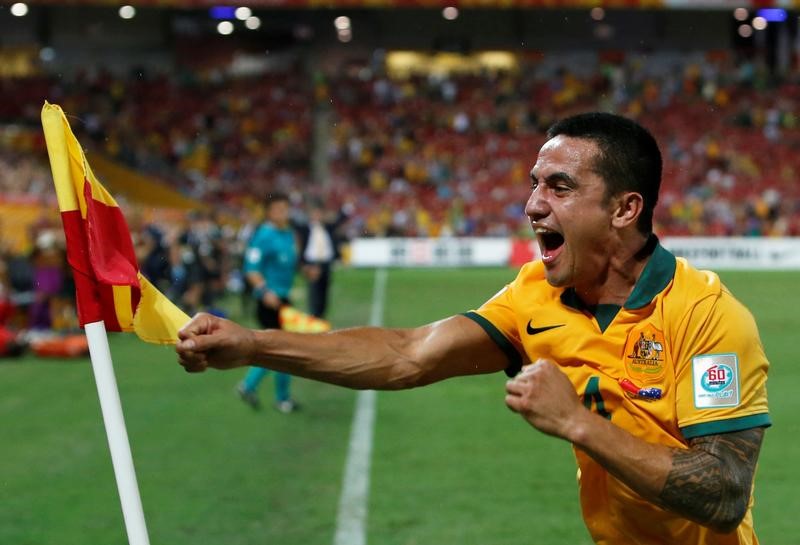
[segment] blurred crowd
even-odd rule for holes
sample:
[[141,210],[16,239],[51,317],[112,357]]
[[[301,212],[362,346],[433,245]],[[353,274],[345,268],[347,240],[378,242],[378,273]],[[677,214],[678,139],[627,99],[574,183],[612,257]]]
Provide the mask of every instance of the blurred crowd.
[[[77,74],[69,79],[46,77],[0,80],[0,123],[21,128],[40,128],[40,109],[45,100],[60,105],[69,117],[72,128],[82,144],[140,172],[153,176],[190,197],[209,202],[239,198],[244,194],[263,195],[276,182],[300,186],[307,180],[310,153],[311,91],[300,71],[246,78],[200,77],[189,72],[178,74],[151,74],[138,71],[125,78],[112,76],[110,72],[99,70]],[[32,153],[44,151],[42,139],[25,137],[20,146]],[[6,136],[6,140],[23,138],[18,131]],[[22,181],[10,182],[25,186],[25,176]],[[38,185],[27,190],[39,192]]]
[[[662,146],[665,162],[661,202],[656,211],[656,232],[661,235],[757,236],[800,236],[800,73],[777,77],[757,61],[738,59],[730,52],[702,52],[693,54],[629,54],[606,58],[595,53],[520,58],[519,70],[456,75],[432,74],[395,78],[375,58],[312,76],[298,65],[282,72],[233,78],[223,72],[154,74],[137,71],[124,78],[99,70],[70,76],[0,79],[0,206],[5,206],[1,221],[0,300],[15,302],[27,327],[75,325],[74,311],[58,302],[71,291],[63,259],[63,242],[39,120],[43,100],[61,104],[82,145],[182,192],[203,207],[198,213],[137,211],[134,203],[124,203],[143,272],[188,311],[213,307],[222,291],[243,289],[239,266],[247,237],[259,220],[259,206],[269,191],[290,193],[298,219],[308,199],[323,201],[330,211],[349,208],[342,236],[531,236],[523,210],[529,189],[528,174],[547,127],[561,116],[592,109],[613,111],[635,118],[652,130]],[[10,244],[8,235],[18,223],[14,215],[28,205],[40,206],[26,221],[25,244]],[[14,317],[0,306],[0,318],[9,321]]]
[[[40,107],[44,99],[61,104],[83,144],[166,183],[196,200],[234,210],[272,190],[308,192],[337,206],[350,199],[357,207],[350,231],[357,236],[527,236],[522,207],[527,189],[527,175],[548,124],[561,116],[587,109],[611,110],[637,119],[653,131],[663,147],[665,162],[663,200],[656,217],[661,234],[782,236],[800,233],[797,189],[799,75],[776,78],[756,61],[738,60],[729,51],[676,55],[660,53],[604,58],[592,54],[521,59],[520,70],[466,75],[420,75],[402,79],[389,77],[381,64],[366,62],[311,77],[298,66],[282,73],[243,77],[136,72],[126,79],[100,71],[63,78],[0,81],[0,124],[38,128]],[[23,144],[37,159],[0,154],[0,184],[3,191],[43,195],[50,192],[42,162],[43,142],[31,136]],[[312,180],[314,156],[324,159],[323,180]],[[314,130],[322,121],[326,130]]]
[[[162,217],[164,227],[153,223],[143,223],[137,213],[127,218],[141,271],[169,297],[187,311],[192,312],[201,309],[214,310],[218,298],[225,290],[224,279],[231,279],[231,260],[241,253],[236,233],[220,226],[211,213],[191,213],[171,223],[168,217]],[[40,332],[74,330],[78,326],[72,275],[66,260],[66,248],[64,234],[57,216],[53,222],[42,221],[35,228],[35,238],[29,251],[18,253],[7,251],[0,254],[0,309],[0,325],[13,330]]]
[[[157,210],[152,213],[134,208],[126,216],[140,271],[165,295],[190,315],[201,310],[224,315],[231,308],[230,301],[224,306],[221,299],[227,294],[241,295],[240,310],[245,316],[252,303],[241,269],[245,249],[256,229],[264,219],[262,208],[246,209],[236,218],[219,214],[212,210],[200,210],[186,213],[174,210]],[[66,243],[60,219],[51,215],[44,216],[31,227],[33,242],[30,249],[19,253],[3,247],[0,253],[0,356],[4,356],[4,341],[11,339],[5,331],[23,331],[29,339],[52,331],[69,332],[78,328],[72,273],[66,259]],[[290,194],[291,204],[291,224],[298,233],[309,225],[312,209],[320,204],[306,202],[298,192]],[[327,221],[347,216],[346,206],[344,210],[324,210],[320,219]],[[342,239],[335,232],[334,244],[339,245]]]
[[747,61],[736,63],[731,55],[706,53],[689,56],[651,55],[629,56],[618,62],[599,62],[596,56],[575,58],[569,63],[539,61],[518,72],[453,77],[422,76],[399,80],[360,71],[333,79],[330,85],[337,121],[330,147],[334,186],[356,185],[369,191],[364,201],[364,230],[371,234],[424,236],[459,235],[526,236],[528,229],[521,210],[528,190],[526,180],[546,128],[560,116],[593,109],[617,112],[637,119],[652,130],[662,146],[665,162],[661,205],[657,210],[657,232],[663,235],[793,236],[800,234],[800,184],[796,183],[800,164],[800,129],[798,125],[800,76],[780,80],[770,76],[762,65]]

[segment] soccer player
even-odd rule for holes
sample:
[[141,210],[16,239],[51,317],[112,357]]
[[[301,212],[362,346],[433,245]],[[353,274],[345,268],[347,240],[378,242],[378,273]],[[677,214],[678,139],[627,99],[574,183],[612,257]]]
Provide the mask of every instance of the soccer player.
[[[257,302],[256,317],[263,329],[280,329],[279,311],[282,305],[290,304],[289,296],[297,268],[298,256],[295,234],[290,224],[290,208],[288,196],[282,193],[272,193],[267,198],[267,221],[258,228],[245,251],[244,268],[245,277],[252,289],[252,294]],[[237,393],[244,402],[256,409],[261,405],[255,391],[268,370],[263,367],[251,367],[242,382],[237,385]],[[297,409],[298,405],[290,396],[290,375],[279,371],[275,375],[275,408],[283,413],[290,413]]]
[[356,388],[396,389],[420,386],[453,376],[505,371],[511,378],[506,385],[505,404],[539,431],[572,442],[579,467],[580,500],[585,524],[596,543],[757,544],[751,513],[754,472],[765,428],[770,425],[766,396],[767,360],[752,316],[711,272],[699,271],[661,247],[651,228],[661,177],[661,155],[653,136],[638,124],[613,114],[589,113],[566,118],[551,127],[531,173],[531,193],[525,208],[541,249],[542,259],[521,268],[518,277],[477,310],[412,329],[354,328],[311,337],[272,331],[254,331],[208,315],[197,315],[180,334],[177,350],[180,363],[190,372],[236,367],[253,361],[286,372]]

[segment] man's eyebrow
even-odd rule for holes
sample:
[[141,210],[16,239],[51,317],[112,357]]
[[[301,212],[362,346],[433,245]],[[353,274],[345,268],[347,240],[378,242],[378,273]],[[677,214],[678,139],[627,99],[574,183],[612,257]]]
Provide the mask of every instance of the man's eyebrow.
[[[551,183],[561,181],[567,182],[571,185],[577,185],[576,180],[571,176],[565,172],[561,171],[550,174],[543,180],[547,183]],[[532,181],[537,183],[541,180],[537,177],[532,170],[530,173],[530,177]]]

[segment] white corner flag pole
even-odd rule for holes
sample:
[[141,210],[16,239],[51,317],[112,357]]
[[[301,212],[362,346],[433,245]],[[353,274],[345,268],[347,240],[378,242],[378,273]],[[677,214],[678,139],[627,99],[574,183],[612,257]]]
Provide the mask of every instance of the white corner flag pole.
[[128,537],[129,545],[150,545],[127,433],[124,421],[120,399],[113,368],[105,325],[103,321],[86,324],[84,329],[87,339],[110,451]]

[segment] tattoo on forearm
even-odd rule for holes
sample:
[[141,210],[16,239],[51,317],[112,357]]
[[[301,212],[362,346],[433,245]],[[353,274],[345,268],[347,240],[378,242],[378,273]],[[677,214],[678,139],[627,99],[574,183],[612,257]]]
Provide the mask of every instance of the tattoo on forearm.
[[747,509],[756,463],[764,432],[763,428],[756,428],[738,432],[700,437],[690,440],[690,450],[676,449],[673,456],[673,465],[659,497],[660,502],[665,508],[719,531],[731,531],[737,527]]

